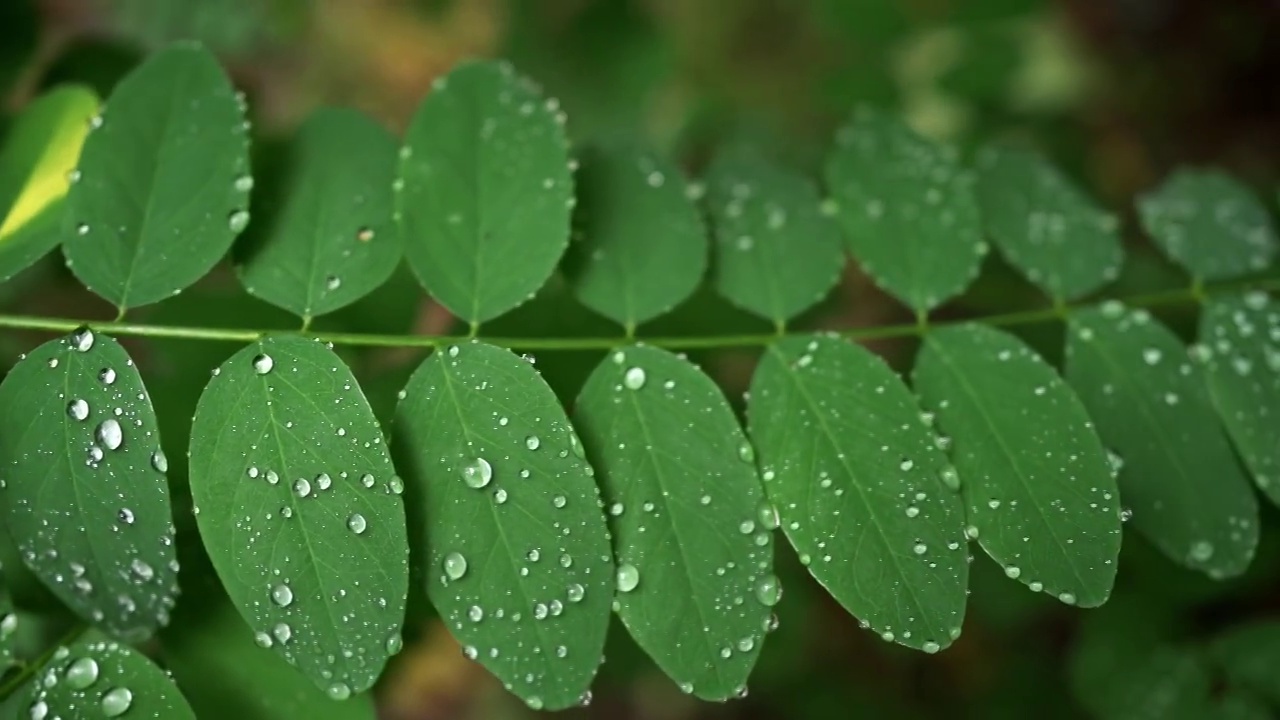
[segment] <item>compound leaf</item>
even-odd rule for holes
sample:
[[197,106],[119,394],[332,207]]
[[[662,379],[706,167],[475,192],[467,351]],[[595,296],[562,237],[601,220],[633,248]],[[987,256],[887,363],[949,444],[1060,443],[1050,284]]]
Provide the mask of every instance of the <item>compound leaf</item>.
[[820,198],[816,186],[803,176],[771,163],[753,153],[725,151],[717,158],[708,174],[707,204],[715,232],[715,283],[720,294],[743,309],[774,321],[779,326],[820,301],[837,284],[845,262],[838,226],[820,211]]
[[706,700],[726,700],[741,692],[760,652],[781,587],[772,572],[771,531],[777,527],[775,511],[765,502],[751,449],[726,400],[712,380],[693,364],[659,348],[636,346],[618,350],[597,367],[578,396],[574,416],[600,480],[609,509],[618,563],[617,613],[638,643],[683,690]]
[[898,376],[871,352],[837,337],[815,336],[781,339],[767,350],[752,380],[748,410],[750,433],[759,454],[766,492],[779,513],[783,530],[812,574],[847,609],[886,640],[934,653],[959,636],[965,609],[968,569],[962,502],[943,480],[952,470],[913,398]]
[[1193,365],[1177,338],[1142,310],[1129,310],[1114,301],[1071,314],[1066,355],[1066,376],[1093,417],[1104,444],[1117,453],[1123,465],[1118,479],[1122,502],[1133,511],[1133,525],[1173,561],[1218,579],[1242,574],[1252,560],[1258,540],[1258,503],[1216,418],[1199,366]]
[[177,563],[173,543],[174,529],[165,472],[169,464],[162,451],[153,407],[132,359],[114,339],[83,329],[69,336],[42,344],[14,367],[0,384],[0,466],[4,480],[4,523],[28,567],[69,607],[104,630],[130,642],[144,640],[166,623],[177,593]]
[[240,279],[250,293],[308,319],[337,310],[371,293],[390,277],[401,257],[399,239],[391,223],[392,205],[391,182],[395,172],[396,142],[389,132],[359,112],[347,109],[324,108],[316,112],[303,124],[293,147],[283,204],[259,245],[252,249],[240,268]]
[[122,309],[149,304],[169,297],[202,278],[227,252],[232,242],[248,222],[248,168],[246,130],[243,105],[215,58],[201,47],[183,42],[151,56],[122,80],[109,97],[104,113],[93,120],[76,169],[79,177],[67,194],[63,237],[68,267],[85,286]]
[[103,718],[126,717],[130,720],[195,720],[196,716],[179,690],[167,674],[144,655],[130,647],[90,630],[70,645],[60,647],[40,672],[40,681],[31,683],[25,707],[31,718]]
[[1182,169],[1175,172],[1158,187],[1139,198],[1137,206],[1142,224],[1161,249],[1196,278],[1209,281],[1234,278],[1266,268],[1275,257],[1277,244],[1276,234],[1266,210],[1248,188],[1228,175],[1217,171]]
[[631,329],[670,310],[694,293],[707,267],[708,245],[703,221],[688,193],[688,185],[676,165],[646,148],[619,143],[590,145],[582,151],[576,180],[578,203],[574,217],[574,242],[570,245],[569,272],[575,296],[587,307]]
[[242,349],[223,363],[201,395],[193,421],[189,457],[191,489],[201,536],[219,578],[261,645],[271,647],[337,700],[371,687],[399,640],[408,586],[407,538],[400,489],[379,425],[349,369],[334,352],[315,340],[270,336]]
[[469,658],[478,661],[535,709],[557,710],[580,703],[600,665],[613,593],[614,568],[608,530],[584,451],[555,396],[530,363],[502,348],[471,342],[429,356],[410,379],[396,413],[397,447],[401,447],[425,521],[424,534],[413,541],[425,553],[427,594]]
[[527,300],[549,278],[568,243],[573,203],[573,186],[563,119],[554,100],[543,101],[539,89],[503,62],[473,61],[464,63],[438,82],[414,115],[402,148],[395,198],[399,229],[409,263],[424,287],[452,313],[475,324],[497,317]]
[[954,149],[934,143],[916,134],[902,121],[883,112],[860,107],[849,124],[840,130],[826,168],[827,185],[837,205],[836,215],[855,258],[879,286],[921,314],[961,293],[976,277],[988,248],[982,237],[982,226],[971,173],[963,169]]
[[1106,602],[1114,582],[1121,537],[1119,493],[1105,451],[1079,398],[1050,365],[1013,335],[984,325],[967,324],[932,331],[927,335],[913,374],[915,388],[926,407],[937,409],[940,430],[949,438],[969,524],[983,549],[1004,568],[1006,575],[1068,603],[1092,608]]
[[1266,697],[1270,702],[1280,704],[1280,621],[1266,620],[1239,625],[1224,633],[1212,642],[1211,656],[1222,669],[1228,680],[1234,685],[1250,689]]
[[55,247],[62,238],[61,230],[63,202],[91,119],[98,109],[98,98],[90,88],[69,85],[55,88],[35,99],[23,111],[9,132],[0,157],[0,283],[29,267]]
[[1118,220],[1078,188],[1057,168],[1036,152],[1018,148],[990,146],[976,157],[979,176],[977,191],[986,231],[1009,262],[1056,300],[1072,300],[1091,293],[1118,276],[1123,259]]
[[1258,487],[1275,503],[1280,504],[1280,398],[1280,310],[1265,293],[1255,292],[1240,296],[1216,297],[1206,301],[1201,318],[1200,342],[1207,351],[1206,369],[1210,393],[1222,421],[1236,448]]

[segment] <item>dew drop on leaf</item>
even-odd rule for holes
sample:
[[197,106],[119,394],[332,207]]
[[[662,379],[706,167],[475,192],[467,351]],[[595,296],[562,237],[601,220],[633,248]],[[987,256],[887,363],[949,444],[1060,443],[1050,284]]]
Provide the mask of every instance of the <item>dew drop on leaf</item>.
[[624,386],[631,390],[639,390],[644,386],[647,378],[644,369],[639,367],[632,367],[626,371],[623,382]]
[[531,435],[526,438],[525,442],[525,446],[530,450],[537,450],[540,446],[540,439],[535,435]]
[[86,327],[82,327],[74,332],[70,338],[72,348],[80,352],[87,352],[93,347],[95,339],[93,331]]
[[630,564],[623,564],[618,566],[616,579],[617,581],[617,589],[621,592],[625,593],[633,591],[638,585],[640,577],[638,569],[634,566]]
[[479,489],[488,485],[492,478],[492,468],[489,462],[482,458],[477,458],[473,461],[462,468],[462,476],[466,485],[474,489]]
[[70,417],[78,421],[82,421],[87,418],[90,410],[88,403],[82,399],[76,399],[68,403],[67,412]]
[[248,212],[244,210],[238,210],[231,213],[228,217],[228,227],[234,233],[240,233],[249,225],[250,216]]
[[166,473],[168,469],[168,462],[166,457],[162,450],[157,450],[152,453],[151,460],[152,467],[158,472],[162,473]]
[[347,526],[350,531],[358,535],[364,533],[367,527],[367,523],[364,517],[358,513],[354,513],[348,519]]
[[305,478],[299,478],[294,483],[293,488],[298,497],[304,498],[310,495],[312,490],[310,481]]
[[72,662],[65,671],[65,680],[69,686],[77,690],[82,690],[86,689],[96,682],[99,676],[99,664],[91,657],[82,657]]
[[116,381],[117,375],[116,371],[110,367],[101,369],[98,376],[100,381],[105,384],[110,385]]
[[128,711],[132,704],[133,694],[128,688],[118,687],[110,690],[103,695],[100,702],[103,715],[109,718],[121,716]]
[[264,354],[259,354],[252,359],[252,366],[257,374],[264,375],[270,372],[274,366],[274,362],[270,355]]
[[281,607],[287,607],[293,602],[294,596],[290,587],[286,584],[281,583],[275,586],[271,592],[271,597],[274,603]]
[[444,570],[447,577],[452,580],[457,580],[461,578],[466,574],[467,568],[467,561],[460,553],[452,552],[447,555],[444,560]]
[[121,446],[123,439],[122,429],[118,421],[113,418],[108,418],[99,425],[96,431],[96,435],[99,442],[109,450],[116,450]]
[[334,700],[345,700],[349,698],[351,694],[350,688],[346,683],[338,682],[333,684],[329,687],[327,692],[329,697]]
[[782,594],[782,587],[777,577],[773,575],[768,575],[759,579],[756,584],[754,589],[757,600],[764,605],[771,607],[775,605],[780,601]]

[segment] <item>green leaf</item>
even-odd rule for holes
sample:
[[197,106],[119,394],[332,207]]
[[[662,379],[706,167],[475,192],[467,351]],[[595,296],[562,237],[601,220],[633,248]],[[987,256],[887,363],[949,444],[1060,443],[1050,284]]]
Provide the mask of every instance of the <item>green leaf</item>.
[[156,418],[141,378],[125,349],[113,339],[85,329],[39,346],[9,372],[0,386],[0,467],[4,480],[4,523],[29,568],[70,608],[99,627],[128,641],[141,641],[166,624],[177,593],[173,524],[165,472],[169,464],[160,448]]
[[1165,646],[1157,649],[1136,666],[1126,667],[1113,681],[1102,715],[1107,720],[1200,720],[1208,714],[1212,679],[1208,668],[1200,654],[1191,649]]
[[3,572],[0,569],[0,678],[5,675],[9,667],[14,663],[15,657],[14,651],[15,635],[18,629],[19,618],[15,612],[8,591]]
[[715,286],[722,295],[740,308],[772,320],[779,326],[824,298],[839,280],[845,261],[838,225],[820,212],[820,197],[814,184],[799,174],[773,164],[754,154],[723,152],[709,170],[707,202],[716,236]]
[[1213,641],[1210,654],[1231,683],[1257,692],[1273,703],[1280,704],[1280,621],[1264,620],[1239,625],[1227,631]]
[[1094,419],[1104,444],[1116,452],[1123,464],[1118,480],[1123,504],[1132,510],[1134,526],[1173,561],[1217,579],[1240,575],[1252,561],[1258,539],[1258,509],[1255,497],[1216,418],[1199,367],[1193,364],[1177,338],[1142,310],[1129,310],[1114,301],[1099,308],[1083,310],[1070,315],[1065,374]]
[[837,207],[836,215],[855,258],[879,286],[921,314],[960,294],[976,277],[988,248],[984,241],[972,174],[962,168],[955,151],[919,136],[898,119],[880,111],[860,108],[850,123],[840,130],[826,169],[827,184]]
[[1280,443],[1277,436],[1277,419],[1280,415],[1280,310],[1265,293],[1253,292],[1241,296],[1215,297],[1205,303],[1201,318],[1200,341],[1206,350],[1206,369],[1210,393],[1222,421],[1236,448],[1258,487],[1275,503],[1280,505]]
[[220,366],[199,400],[193,423],[189,458],[191,487],[199,529],[210,558],[229,595],[263,646],[270,646],[336,700],[368,689],[399,645],[408,585],[407,537],[400,488],[381,430],[351,372],[332,351],[317,341],[281,336],[267,337],[239,351]]
[[1228,279],[1265,269],[1276,256],[1276,234],[1265,208],[1246,186],[1225,174],[1217,171],[1183,169],[1176,171],[1159,186],[1138,199],[1137,208],[1144,228],[1164,252],[1199,280],[1207,281]]
[[724,700],[743,693],[764,641],[782,587],[772,572],[772,530],[776,528],[776,513],[765,501],[754,462],[754,454],[732,411],[715,383],[696,366],[666,351],[654,347],[636,346],[618,350],[597,367],[578,396],[574,417],[596,467],[609,510],[619,566],[616,611],[636,641],[683,690],[706,700]]
[[88,631],[70,645],[60,647],[40,672],[41,681],[31,683],[25,706],[31,718],[105,718],[124,717],[130,720],[195,720],[195,715],[182,694],[167,674],[138,651],[93,631]]
[[54,88],[33,101],[23,111],[8,134],[0,159],[0,283],[33,264],[60,242],[63,202],[92,116],[98,111],[98,99],[91,89],[75,85]]
[[63,233],[66,258],[73,273],[87,287],[123,310],[168,298],[200,279],[226,254],[234,238],[248,222],[248,158],[243,106],[215,58],[202,48],[184,42],[152,56],[122,80],[109,97],[103,114],[93,120],[77,166],[79,177],[68,192]]
[[554,394],[527,360],[495,346],[474,342],[432,354],[415,372],[396,411],[396,438],[426,518],[423,535],[413,541],[425,553],[428,596],[470,659],[477,660],[534,709],[558,710],[580,703],[600,665],[613,593],[614,567],[602,504],[582,448]]
[[170,633],[165,646],[165,658],[177,681],[200,717],[245,720],[279,720],[283,718],[305,718],[309,720],[374,720],[375,714],[371,693],[362,693],[343,703],[336,703],[274,653],[255,644],[253,634],[228,604],[221,603],[212,614],[203,614],[201,621]]
[[497,317],[527,300],[549,278],[567,245],[574,199],[563,116],[554,100],[543,101],[537,86],[516,74],[508,63],[475,60],[460,65],[435,85],[414,116],[404,139],[395,196],[398,224],[408,261],[424,287],[452,313],[475,324]]
[[708,245],[703,220],[688,193],[688,186],[677,165],[646,148],[621,144],[597,144],[583,149],[577,183],[579,202],[574,216],[575,240],[571,243],[568,267],[575,296],[587,307],[629,328],[663,314],[690,296],[699,284],[707,267]]
[[941,431],[952,440],[952,453],[971,529],[986,552],[1004,568],[1007,576],[1068,603],[1093,608],[1106,602],[1114,582],[1121,538],[1120,507],[1117,488],[1103,447],[1080,400],[1053,368],[1015,336],[977,323],[933,330],[927,335],[913,375],[914,385],[926,407],[936,408]]
[[978,154],[977,161],[979,176],[977,191],[986,231],[1008,261],[1055,300],[1069,301],[1088,294],[1118,277],[1123,260],[1118,220],[1114,214],[1105,211],[1040,154],[1020,148],[990,146]]
[[1226,694],[1219,698],[1210,716],[1216,720],[1270,720],[1273,716],[1270,710],[1264,702],[1253,695],[1232,690],[1228,690]]
[[780,514],[782,528],[813,576],[850,612],[885,639],[932,653],[947,646],[959,635],[965,609],[968,567],[961,499],[943,483],[950,467],[908,389],[882,360],[861,347],[833,336],[786,338],[769,347],[752,379],[748,411],[750,433],[759,453],[766,492]]
[[293,147],[282,206],[259,246],[252,249],[240,268],[240,279],[250,293],[308,319],[337,310],[367,295],[388,280],[401,258],[399,240],[391,221],[391,179],[395,172],[396,142],[386,130],[359,112],[346,109],[322,108],[303,124]]

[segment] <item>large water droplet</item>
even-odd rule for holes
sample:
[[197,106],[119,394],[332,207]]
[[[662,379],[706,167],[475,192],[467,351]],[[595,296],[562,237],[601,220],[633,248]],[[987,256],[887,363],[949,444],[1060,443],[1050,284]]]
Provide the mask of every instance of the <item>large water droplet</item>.
[[133,573],[138,577],[145,582],[152,580],[154,576],[154,569],[146,562],[139,558],[134,558],[131,562],[130,566]]
[[310,481],[305,478],[299,478],[294,483],[293,488],[298,497],[304,498],[310,495],[312,490]]
[[536,435],[532,435],[526,438],[525,443],[526,447],[530,450],[537,450],[540,446],[540,439]]
[[254,636],[255,643],[259,646],[265,648],[270,648],[274,643],[270,635],[264,632],[257,632]]
[[108,449],[115,450],[121,446],[123,438],[122,429],[118,421],[113,418],[108,418],[99,425],[96,431],[96,435],[100,443]]
[[585,588],[580,584],[574,583],[568,586],[567,597],[570,602],[579,602],[585,598]]
[[329,686],[327,693],[330,698],[334,700],[345,700],[349,698],[351,694],[350,688],[346,683],[338,682]]
[[643,368],[637,367],[632,367],[626,371],[623,381],[625,387],[632,390],[639,390],[645,385],[647,377]]
[[293,602],[294,596],[292,590],[287,584],[282,583],[275,586],[271,591],[271,598],[276,604],[282,607],[287,607]]
[[47,704],[42,700],[38,700],[29,707],[29,717],[33,720],[47,720],[49,709]]
[[70,339],[72,348],[80,352],[88,352],[93,346],[95,339],[93,331],[87,327],[81,327],[72,334]]
[[447,577],[452,580],[457,580],[461,578],[466,574],[467,568],[467,560],[459,553],[455,552],[451,552],[444,558],[444,570]]
[[68,685],[77,690],[84,690],[96,682],[99,676],[99,664],[91,657],[82,657],[72,662],[68,667],[65,673],[65,679]]
[[168,465],[167,458],[162,450],[157,450],[152,453],[151,460],[152,467],[157,471],[161,473],[166,473],[168,469]]
[[131,706],[133,695],[129,689],[124,687],[118,687],[110,690],[102,696],[100,703],[103,715],[109,718],[114,717],[119,717],[129,710]]
[[288,643],[292,636],[292,629],[290,625],[282,622],[275,625],[272,632],[275,638],[282,643]]
[[117,374],[115,370],[109,367],[101,369],[98,376],[101,383],[109,385],[114,384],[117,378]]
[[254,357],[252,361],[253,368],[257,374],[264,375],[270,372],[274,366],[274,362],[270,355],[266,354],[259,354]]
[[67,407],[67,412],[70,417],[78,421],[83,421],[88,417],[90,408],[87,402],[82,399],[75,399],[70,402]]
[[622,564],[617,569],[617,589],[621,592],[625,593],[633,591],[638,585],[640,577],[638,569],[634,566],[630,564]]
[[780,582],[776,576],[772,575],[766,575],[758,580],[755,586],[754,590],[757,600],[764,605],[771,607],[775,605],[780,601],[782,594],[782,588]]
[[485,487],[492,480],[492,468],[488,461],[482,458],[476,458],[474,461],[464,466],[462,470],[463,480],[467,486],[476,489]]
[[320,473],[315,479],[316,488],[320,491],[328,490],[332,483],[332,478],[326,473]]
[[367,523],[364,517],[360,513],[355,513],[348,517],[347,526],[349,530],[356,534],[363,534],[367,527]]

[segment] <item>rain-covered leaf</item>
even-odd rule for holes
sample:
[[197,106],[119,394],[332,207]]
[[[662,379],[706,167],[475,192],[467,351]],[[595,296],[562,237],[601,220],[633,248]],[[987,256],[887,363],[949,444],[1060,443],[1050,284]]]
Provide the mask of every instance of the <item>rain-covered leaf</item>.
[[1220,666],[1231,683],[1258,692],[1274,703],[1280,704],[1280,621],[1266,620],[1239,625],[1226,632],[1213,641],[1211,652],[1214,661]]
[[336,354],[317,341],[282,336],[265,338],[239,351],[219,367],[200,399],[193,422],[190,450],[190,482],[200,533],[211,560],[227,592],[263,647],[272,647],[336,700],[368,689],[399,645],[408,585],[407,541],[400,480],[396,477],[380,427],[350,371]]
[[742,692],[762,647],[781,588],[772,571],[772,530],[777,527],[776,512],[765,502],[750,445],[720,390],[698,367],[666,351],[643,345],[615,351],[596,368],[577,399],[574,417],[599,476],[610,518],[617,561],[617,612],[635,640],[684,691],[706,700],[725,700]]
[[118,84],[108,99],[102,114],[93,119],[76,170],[78,178],[67,194],[63,230],[64,250],[70,269],[85,286],[122,309],[153,303],[175,294],[204,276],[227,252],[234,238],[248,224],[248,158],[243,106],[214,56],[197,46],[185,42],[151,56]]
[[705,227],[695,204],[687,195],[688,186],[677,165],[645,148],[621,144],[599,144],[586,147],[580,155],[581,167],[577,174],[578,203],[574,218],[574,241],[570,247],[568,267],[575,296],[587,307],[629,328],[667,312],[694,293],[707,267],[708,247]]
[[954,149],[931,142],[912,131],[903,121],[880,111],[860,108],[850,123],[840,130],[826,168],[827,187],[837,205],[836,215],[855,258],[878,285],[918,312],[926,312],[964,291],[976,277],[988,248],[982,237],[982,228],[972,175],[962,167]]
[[1206,350],[1206,368],[1210,393],[1222,421],[1256,484],[1274,502],[1280,506],[1280,309],[1265,293],[1255,292],[1240,296],[1215,297],[1206,302],[1201,316],[1200,341]]
[[913,374],[915,388],[927,408],[936,409],[940,432],[950,438],[952,459],[966,508],[969,528],[985,551],[1003,567],[1007,576],[1068,603],[1094,608],[1108,600],[1114,581],[1121,538],[1120,499],[1105,451],[1079,398],[1048,363],[1013,335],[984,325],[967,324],[933,331],[927,335]]
[[165,643],[165,659],[179,686],[201,718],[233,718],[237,720],[281,720],[285,718],[312,720],[374,720],[375,716],[371,693],[353,696],[348,702],[334,702],[275,653],[255,644],[252,632],[228,604],[220,603],[213,612],[178,629],[178,622]]
[[708,174],[707,204],[715,234],[715,282],[719,293],[741,308],[774,321],[779,326],[824,298],[839,279],[846,262],[838,225],[820,211],[820,198],[816,186],[803,176],[771,163],[754,153],[727,151],[717,158]]
[[992,146],[983,150],[977,157],[978,181],[977,192],[987,233],[1010,263],[1056,300],[1072,300],[1091,293],[1118,276],[1123,259],[1118,220],[1077,187],[1058,169],[1038,153],[1020,148]]
[[396,144],[389,132],[364,115],[354,110],[323,108],[303,123],[293,147],[283,204],[258,246],[251,249],[240,268],[240,277],[248,292],[307,319],[334,311],[364,297],[387,281],[400,259],[400,243],[391,221],[391,181],[395,171]]
[[768,348],[752,380],[748,410],[750,433],[759,454],[766,493],[780,514],[781,526],[810,572],[846,609],[885,639],[931,653],[947,646],[959,635],[965,610],[968,569],[962,504],[958,495],[947,486],[953,471],[907,387],[879,358],[859,346],[835,337],[814,336],[783,339]]
[[1237,277],[1266,268],[1276,254],[1277,238],[1266,209],[1247,187],[1229,176],[1218,171],[1182,169],[1175,172],[1158,187],[1139,198],[1137,205],[1143,226],[1165,253],[1198,279],[1211,281]]
[[1252,560],[1258,540],[1258,503],[1214,413],[1200,366],[1194,364],[1176,337],[1142,310],[1130,310],[1112,301],[1097,309],[1086,309],[1070,315],[1065,374],[1094,420],[1103,443],[1118,456],[1112,461],[1121,465],[1118,481],[1123,505],[1132,511],[1132,524],[1172,560],[1218,579],[1242,574]]
[[400,234],[409,263],[424,287],[452,313],[475,324],[492,319],[526,301],[550,276],[569,242],[574,183],[570,173],[568,144],[556,101],[543,99],[537,85],[517,75],[508,63],[470,60],[439,80],[417,111],[407,131],[401,154],[395,197]]
[[33,719],[56,718],[125,718],[129,720],[195,720],[195,715],[182,694],[167,673],[142,654],[129,646],[90,630],[71,644],[59,647],[38,674],[38,682],[31,683],[25,703],[28,716]]
[[1104,686],[1095,689],[1094,703],[1102,720],[1202,720],[1209,716],[1211,681],[1209,669],[1203,658],[1194,649],[1166,646],[1162,646],[1149,654],[1135,665],[1127,666],[1108,678]]
[[413,540],[425,560],[428,596],[468,657],[481,663],[534,709],[561,709],[580,703],[600,664],[613,593],[614,570],[609,534],[590,466],[560,404],[530,362],[504,349],[476,342],[439,351],[427,358],[410,379],[396,413],[396,440],[425,518],[424,535]]
[[98,110],[98,99],[91,89],[74,85],[54,88],[27,106],[9,131],[0,154],[0,281],[6,280],[34,263],[55,247],[62,238],[61,231],[63,201],[89,125],[89,121]]
[[166,623],[175,601],[177,568],[169,494],[165,473],[169,464],[161,449],[153,407],[132,359],[117,341],[86,329],[39,346],[9,372],[0,387],[0,466],[4,524],[28,567],[68,606],[99,627],[130,642],[145,639]]

